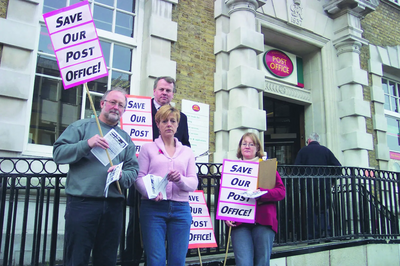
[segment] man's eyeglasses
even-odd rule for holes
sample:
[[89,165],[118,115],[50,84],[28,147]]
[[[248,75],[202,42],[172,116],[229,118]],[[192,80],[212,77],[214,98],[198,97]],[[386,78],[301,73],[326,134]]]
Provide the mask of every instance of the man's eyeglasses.
[[113,100],[113,101],[104,100],[105,103],[106,101],[109,105],[114,106],[119,105],[117,106],[121,109],[125,109],[125,105],[124,105],[121,103],[117,102]]
[[253,143],[242,143],[241,146],[244,147],[253,147],[256,145]]

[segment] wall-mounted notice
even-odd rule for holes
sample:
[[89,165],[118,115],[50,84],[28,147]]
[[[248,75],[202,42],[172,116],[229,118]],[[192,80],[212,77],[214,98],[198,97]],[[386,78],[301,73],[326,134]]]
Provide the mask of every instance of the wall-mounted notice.
[[[187,117],[188,121],[189,139],[191,146],[193,152],[196,157],[208,151],[209,149],[209,105],[197,102],[195,102],[183,99],[182,102],[182,111]],[[196,159],[196,162],[203,163],[208,163],[208,156],[201,156]]]
[[253,191],[257,189],[258,172],[259,168],[259,163],[257,162],[237,160],[230,160],[224,159],[221,176],[221,183],[216,218],[222,220],[227,220],[248,223],[255,223],[256,200],[253,198],[249,198],[239,195],[243,192],[249,190]]
[[192,216],[192,221],[189,240],[189,249],[196,248],[206,248],[217,247],[217,246],[209,212],[206,204],[203,191],[199,190],[200,191],[189,192],[189,202],[191,210]]
[[152,123],[151,104],[151,97],[141,96],[127,95],[127,104],[126,109],[124,113],[121,117],[120,125],[122,129],[128,133],[136,146],[136,155],[138,155],[143,144],[153,141]]
[[108,71],[105,62],[96,30],[88,1],[84,1],[73,5],[50,12],[43,15],[53,46],[62,78],[64,90],[108,75]]

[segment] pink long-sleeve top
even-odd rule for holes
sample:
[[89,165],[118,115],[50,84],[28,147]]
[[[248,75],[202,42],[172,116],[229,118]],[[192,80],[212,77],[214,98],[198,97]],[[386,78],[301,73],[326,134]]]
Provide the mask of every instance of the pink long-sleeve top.
[[[277,233],[278,228],[277,211],[277,201],[283,200],[286,194],[286,190],[281,178],[278,172],[276,172],[276,183],[273,189],[258,188],[262,191],[269,191],[257,199],[256,213],[255,222],[259,224],[264,225],[271,226],[272,230]],[[237,223],[238,226],[242,223]]]
[[192,151],[189,147],[185,146],[175,138],[176,149],[174,154],[171,158],[166,151],[164,144],[160,136],[151,143],[148,143],[142,146],[138,159],[139,167],[139,173],[135,185],[137,190],[141,193],[142,197],[148,199],[147,194],[143,179],[147,174],[151,174],[163,177],[171,170],[177,170],[181,175],[181,180],[178,182],[169,182],[166,188],[167,198],[168,200],[184,202],[188,202],[189,198],[189,192],[193,191],[197,188],[198,182],[197,174],[194,155]]

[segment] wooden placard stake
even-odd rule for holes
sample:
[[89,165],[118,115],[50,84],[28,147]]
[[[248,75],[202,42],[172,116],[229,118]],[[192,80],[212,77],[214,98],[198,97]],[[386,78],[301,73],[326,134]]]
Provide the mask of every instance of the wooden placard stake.
[[[95,117],[97,126],[98,126],[99,134],[102,137],[104,137],[102,132],[101,128],[97,115],[96,110],[93,103],[90,93],[88,88],[87,83],[84,83],[84,86],[86,90],[90,103],[92,109]],[[113,165],[111,158],[109,154],[108,149],[105,150],[110,163],[110,166],[114,166]],[[122,193],[119,182],[117,179],[116,183],[119,193],[122,194]]]

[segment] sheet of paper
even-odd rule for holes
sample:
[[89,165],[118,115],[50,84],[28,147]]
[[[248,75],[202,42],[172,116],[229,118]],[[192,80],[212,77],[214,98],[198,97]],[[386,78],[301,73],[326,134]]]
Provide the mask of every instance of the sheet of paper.
[[[109,146],[108,153],[109,151],[110,159],[112,160],[123,150],[128,146],[128,144],[118,133],[118,132],[113,129],[111,129],[104,137],[106,140]],[[105,166],[107,166],[110,162],[107,155],[106,150],[99,147],[95,147],[91,149],[91,151],[96,158]]]
[[167,174],[168,175],[167,173],[159,182],[157,189],[158,191],[162,193],[163,197],[163,200],[167,200],[166,187],[168,184]]
[[250,191],[246,191],[239,193],[238,194],[244,197],[249,198],[256,198],[268,193],[268,191],[259,191],[261,190],[252,191],[248,190]]
[[167,176],[167,174],[163,177],[158,176],[150,174],[147,175],[143,177],[143,181],[145,185],[147,193],[149,199],[153,199],[157,197],[160,191],[161,192],[163,196],[163,200],[167,199],[166,191],[166,187],[168,183]]
[[122,170],[123,162],[122,162],[116,166],[112,171],[108,173],[105,188],[104,193],[105,197],[108,197],[108,190],[111,183],[120,179],[120,177]]

